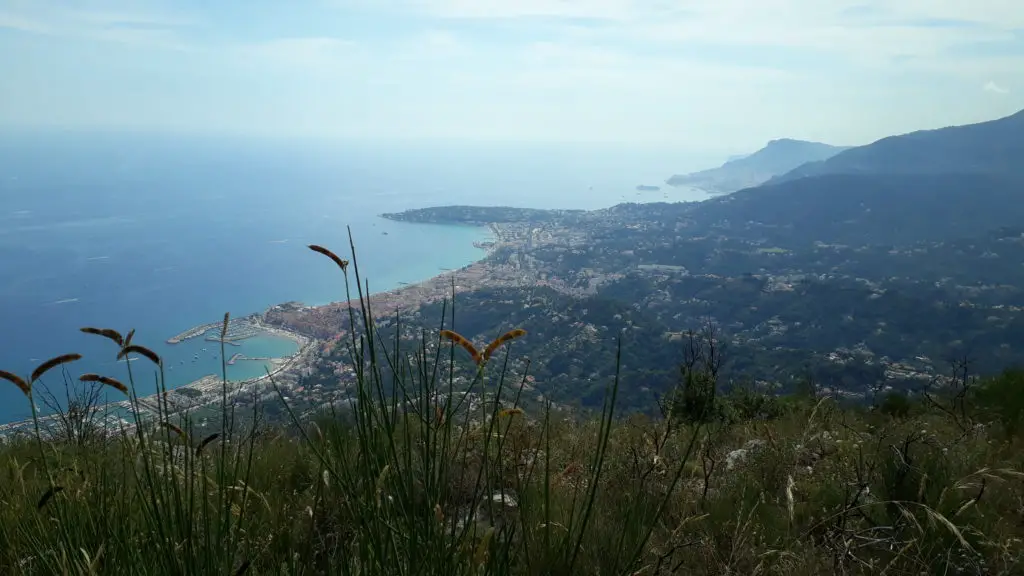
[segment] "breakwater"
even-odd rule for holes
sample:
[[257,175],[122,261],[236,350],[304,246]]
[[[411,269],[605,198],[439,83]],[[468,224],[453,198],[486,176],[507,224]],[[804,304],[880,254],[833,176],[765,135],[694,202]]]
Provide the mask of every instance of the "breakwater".
[[[257,315],[249,317],[229,320],[223,339],[225,343],[239,346],[235,342],[260,335],[265,330]],[[190,328],[167,340],[167,344],[177,344],[190,339],[205,336],[205,341],[218,342],[222,340],[220,332],[223,328],[223,322],[214,322]]]
[[190,328],[166,340],[168,344],[177,344],[183,341],[201,336],[218,326],[222,326],[222,322],[214,322]]
[[230,365],[234,365],[237,361],[241,360],[258,361],[269,361],[274,360],[274,358],[268,357],[251,357],[241,353],[236,353],[226,362]]

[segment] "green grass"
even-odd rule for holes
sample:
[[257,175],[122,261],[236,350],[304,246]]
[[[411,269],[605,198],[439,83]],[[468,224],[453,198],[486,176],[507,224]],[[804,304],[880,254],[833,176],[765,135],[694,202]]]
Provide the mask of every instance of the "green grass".
[[[1016,574],[1024,564],[1024,507],[1023,376],[1015,371],[985,382],[961,381],[956,389],[918,401],[889,396],[875,409],[845,406],[811,395],[778,399],[747,392],[706,396],[715,386],[712,373],[695,361],[657,418],[615,412],[617,391],[633,382],[610,381],[601,414],[569,416],[543,407],[524,411],[518,402],[522,381],[507,369],[515,342],[504,343],[488,361],[478,364],[439,331],[427,333],[417,348],[379,339],[356,265],[352,276],[360,306],[349,315],[349,356],[357,374],[354,408],[277,429],[260,424],[258,406],[242,414],[223,401],[216,430],[198,430],[191,415],[174,415],[170,426],[142,420],[124,434],[32,435],[0,447],[0,574],[350,574],[357,575],[510,574]],[[458,388],[450,377],[457,368],[476,370],[472,386]],[[134,362],[128,394],[135,404],[134,379],[150,375]],[[453,304],[437,322],[448,330],[457,317]],[[349,264],[334,256],[349,296]],[[111,355],[141,353],[112,343]]]

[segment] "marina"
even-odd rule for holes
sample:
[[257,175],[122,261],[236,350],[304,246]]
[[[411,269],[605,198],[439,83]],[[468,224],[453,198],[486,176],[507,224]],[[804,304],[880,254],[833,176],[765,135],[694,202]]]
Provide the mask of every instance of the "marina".
[[[257,314],[246,317],[237,319],[230,319],[228,325],[223,342],[230,345],[239,346],[237,342],[260,335],[264,330],[262,322]],[[220,332],[223,328],[223,322],[214,322],[190,328],[167,340],[167,344],[178,344],[187,340],[205,336],[205,341],[216,342],[221,342]]]
[[214,328],[222,325],[221,321],[212,323],[205,324],[188,329],[166,340],[168,344],[178,344],[186,340],[202,336]]
[[241,353],[236,353],[228,360],[227,365],[234,365],[237,361],[241,360],[260,361],[271,361],[275,358],[267,357],[250,357],[245,355]]

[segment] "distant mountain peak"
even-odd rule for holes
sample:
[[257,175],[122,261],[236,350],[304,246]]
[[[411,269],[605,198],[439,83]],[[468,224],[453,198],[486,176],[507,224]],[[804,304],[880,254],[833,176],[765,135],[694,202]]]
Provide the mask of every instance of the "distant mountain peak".
[[726,194],[738,190],[762,184],[774,176],[783,174],[807,162],[818,161],[832,156],[846,148],[816,142],[799,140],[790,138],[778,138],[770,141],[761,149],[749,155],[731,158],[720,167],[684,175],[675,175],[668,179],[667,184],[675,186],[687,186],[704,190],[710,194]]

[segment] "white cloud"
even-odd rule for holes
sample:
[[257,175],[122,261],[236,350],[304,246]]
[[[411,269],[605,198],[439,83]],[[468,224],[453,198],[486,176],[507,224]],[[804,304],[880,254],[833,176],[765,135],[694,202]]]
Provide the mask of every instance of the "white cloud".
[[1024,28],[1024,11],[1017,0],[978,0],[968,3],[957,0],[790,0],[711,0],[684,5],[666,0],[379,0],[396,11],[416,10],[440,18],[507,19],[544,17],[550,20],[588,19],[602,23],[592,28],[577,26],[572,30],[596,42],[621,41],[691,45],[770,46],[808,49],[843,55],[849,60],[866,65],[885,65],[890,58],[936,57],[952,48],[976,42],[1014,41],[1013,31]]
[[[1024,68],[1024,59],[1013,52],[1014,27],[1024,28],[1024,13],[1017,0],[901,0],[892,4],[876,0],[489,0],[318,0],[288,5],[288,18],[237,19],[223,8],[200,8],[194,17],[173,0],[0,0],[0,27],[69,38],[98,40],[86,84],[78,75],[77,44],[67,42],[61,73],[43,79],[28,62],[22,66],[20,97],[8,99],[6,118],[73,119],[73,111],[90,122],[161,123],[285,133],[306,132],[404,136],[654,142],[664,141],[754,149],[770,138],[787,136],[856,144],[896,132],[992,118],[1011,111],[1018,96],[990,97],[1016,85],[985,85],[995,77],[1006,83]],[[191,48],[192,53],[136,53],[133,46]],[[47,64],[60,49],[57,41],[37,58]]]
[[989,81],[982,87],[984,91],[990,92],[998,94],[1009,94],[1010,90],[1001,86],[1000,86],[993,81]]
[[643,5],[632,0],[399,0],[390,2],[390,6],[401,9],[412,9],[447,18],[502,19],[528,17],[554,17],[620,20],[631,18]]
[[45,23],[32,18],[28,18],[18,13],[0,11],[0,29],[8,29],[23,32],[42,34],[50,34],[52,31]]
[[147,7],[145,2],[132,2],[126,10],[125,2],[117,0],[103,0],[90,3],[91,11],[56,0],[10,0],[0,7],[0,27],[24,32],[72,38],[79,38],[139,46],[147,46],[179,50],[186,50],[190,48],[180,37],[178,29],[196,23],[178,13],[169,13],[154,6]]
[[258,65],[268,64],[293,69],[300,68],[306,70],[324,70],[335,69],[344,61],[354,55],[357,45],[351,41],[330,37],[300,37],[298,38],[282,38],[264,42],[241,45],[235,48],[239,54],[251,63]]
[[[533,17],[581,18],[626,22],[662,21],[666,19],[695,18],[710,23],[789,23],[786,28],[797,29],[807,25],[822,26],[858,19],[862,21],[891,22],[926,19],[934,20],[959,20],[1008,29],[1024,27],[1024,13],[1016,0],[978,0],[968,3],[957,0],[902,0],[898,3],[881,0],[762,0],[756,3],[745,0],[718,0],[684,4],[667,0],[379,0],[381,5],[402,10],[418,10],[443,17],[458,18],[510,18]],[[341,0],[340,5],[351,4]]]

